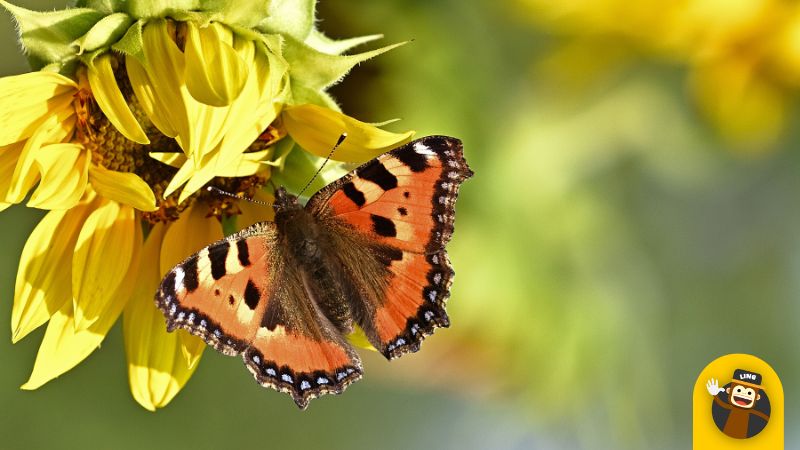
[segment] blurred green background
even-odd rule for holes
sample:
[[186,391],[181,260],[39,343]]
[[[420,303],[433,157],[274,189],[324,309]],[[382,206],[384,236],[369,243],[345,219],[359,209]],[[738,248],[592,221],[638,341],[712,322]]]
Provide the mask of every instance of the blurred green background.
[[[43,329],[14,346],[0,338],[0,447],[5,448],[418,448],[653,449],[688,448],[691,444],[691,394],[695,378],[706,364],[725,353],[751,353],[769,362],[783,380],[786,395],[787,445],[800,441],[800,408],[793,383],[800,373],[795,345],[800,339],[800,157],[796,98],[800,76],[800,10],[790,2],[759,0],[728,2],[705,0],[624,2],[616,0],[391,1],[341,0],[319,3],[319,27],[334,38],[384,32],[386,43],[414,39],[413,43],[362,65],[332,91],[348,114],[372,123],[401,116],[394,128],[461,137],[476,177],[464,185],[458,207],[457,231],[449,249],[457,274],[448,310],[453,324],[426,341],[421,352],[389,363],[374,354],[364,354],[366,376],[343,395],[316,400],[308,410],[300,413],[286,396],[258,387],[237,360],[208,351],[192,380],[167,408],[150,414],[129,396],[119,325],[100,349],[70,373],[32,393],[17,389],[28,377]],[[1,323],[9,323],[16,265],[25,240],[41,212],[14,206],[3,213],[0,264]],[[2,76],[27,71],[9,16],[0,19]],[[15,1],[34,10],[62,7],[64,2]]]

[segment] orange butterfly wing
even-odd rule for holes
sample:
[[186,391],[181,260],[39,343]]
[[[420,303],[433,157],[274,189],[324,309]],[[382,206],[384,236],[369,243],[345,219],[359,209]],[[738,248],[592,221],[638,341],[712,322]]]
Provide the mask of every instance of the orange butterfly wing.
[[307,296],[297,271],[285,262],[284,257],[276,244],[277,234],[273,222],[257,224],[237,234],[212,244],[178,265],[164,278],[156,296],[156,303],[166,316],[168,329],[183,328],[200,337],[221,352],[231,356],[241,354],[246,365],[260,384],[289,393],[300,408],[305,408],[310,400],[325,393],[340,393],[349,384],[361,377],[361,364],[357,355]]
[[[421,341],[437,327],[448,327],[449,321],[444,308],[454,274],[445,250],[454,230],[455,203],[461,183],[473,174],[464,159],[462,144],[458,139],[441,136],[430,136],[408,144],[378,157],[321,190],[310,199],[306,209],[333,228],[343,227],[363,236],[375,259],[388,269],[389,276],[380,294],[373,298],[368,295],[352,300],[354,310],[359,311],[359,324],[373,345],[389,359],[418,350]],[[342,263],[352,273],[358,273],[360,262],[343,259]],[[362,286],[362,292],[369,292],[370,286]],[[369,279],[362,275],[355,279]]]

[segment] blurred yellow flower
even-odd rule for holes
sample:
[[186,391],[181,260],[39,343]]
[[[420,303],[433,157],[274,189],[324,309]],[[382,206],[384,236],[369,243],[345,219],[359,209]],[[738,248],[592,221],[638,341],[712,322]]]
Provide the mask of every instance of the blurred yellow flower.
[[548,2],[541,0],[515,0],[538,26],[565,37],[563,45],[547,62],[547,68],[565,72],[573,78],[584,80],[613,64],[647,55],[663,61],[685,66],[688,71],[688,86],[699,109],[738,149],[760,150],[775,140],[786,127],[786,118],[800,81],[800,5],[786,0],[685,0],[674,2],[647,0],[633,3],[617,0]]
[[[339,54],[374,37],[337,42],[326,38],[310,26],[303,31],[268,21],[262,6],[241,6],[242,10],[212,2],[183,13],[170,7],[170,2],[111,2],[113,7],[105,11],[107,2],[78,2],[94,6],[39,14],[1,2],[18,19],[22,42],[36,71],[0,79],[0,117],[4,118],[0,141],[0,210],[27,200],[27,205],[49,211],[31,234],[23,250],[16,282],[11,328],[14,343],[47,322],[47,328],[30,377],[22,389],[35,389],[73,368],[98,347],[121,314],[131,391],[137,402],[151,411],[168,404],[193,374],[206,344],[182,330],[170,334],[152,298],[163,275],[186,256],[223,237],[223,224],[229,231],[272,218],[272,209],[205,191],[205,185],[270,203],[273,198],[267,182],[275,171],[285,178],[310,177],[308,170],[290,164],[295,144],[310,154],[324,157],[343,131],[351,136],[335,158],[341,161],[363,161],[410,139],[413,132],[393,134],[341,114],[325,91],[353,66],[394,46],[355,55]],[[286,2],[298,18],[313,23],[313,11],[299,3]]]

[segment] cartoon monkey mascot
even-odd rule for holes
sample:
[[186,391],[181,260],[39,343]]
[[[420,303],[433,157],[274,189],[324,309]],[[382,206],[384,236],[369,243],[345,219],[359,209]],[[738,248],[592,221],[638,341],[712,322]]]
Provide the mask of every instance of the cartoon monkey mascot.
[[731,382],[723,388],[719,388],[717,380],[712,379],[707,382],[707,390],[714,397],[712,405],[712,416],[717,427],[728,436],[739,439],[743,439],[751,437],[763,430],[769,420],[770,407],[768,398],[761,388],[761,375],[756,373],[740,369],[735,369]]

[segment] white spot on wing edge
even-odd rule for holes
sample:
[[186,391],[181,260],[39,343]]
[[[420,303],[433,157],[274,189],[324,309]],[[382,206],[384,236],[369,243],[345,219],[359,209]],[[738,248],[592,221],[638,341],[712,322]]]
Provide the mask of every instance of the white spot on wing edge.
[[431,156],[435,155],[435,153],[421,142],[415,142],[413,147],[415,152],[422,155],[426,155]]
[[183,282],[184,280],[185,274],[182,268],[181,267],[177,267],[176,269],[175,267],[175,285],[174,287],[176,292],[183,290],[184,286]]

